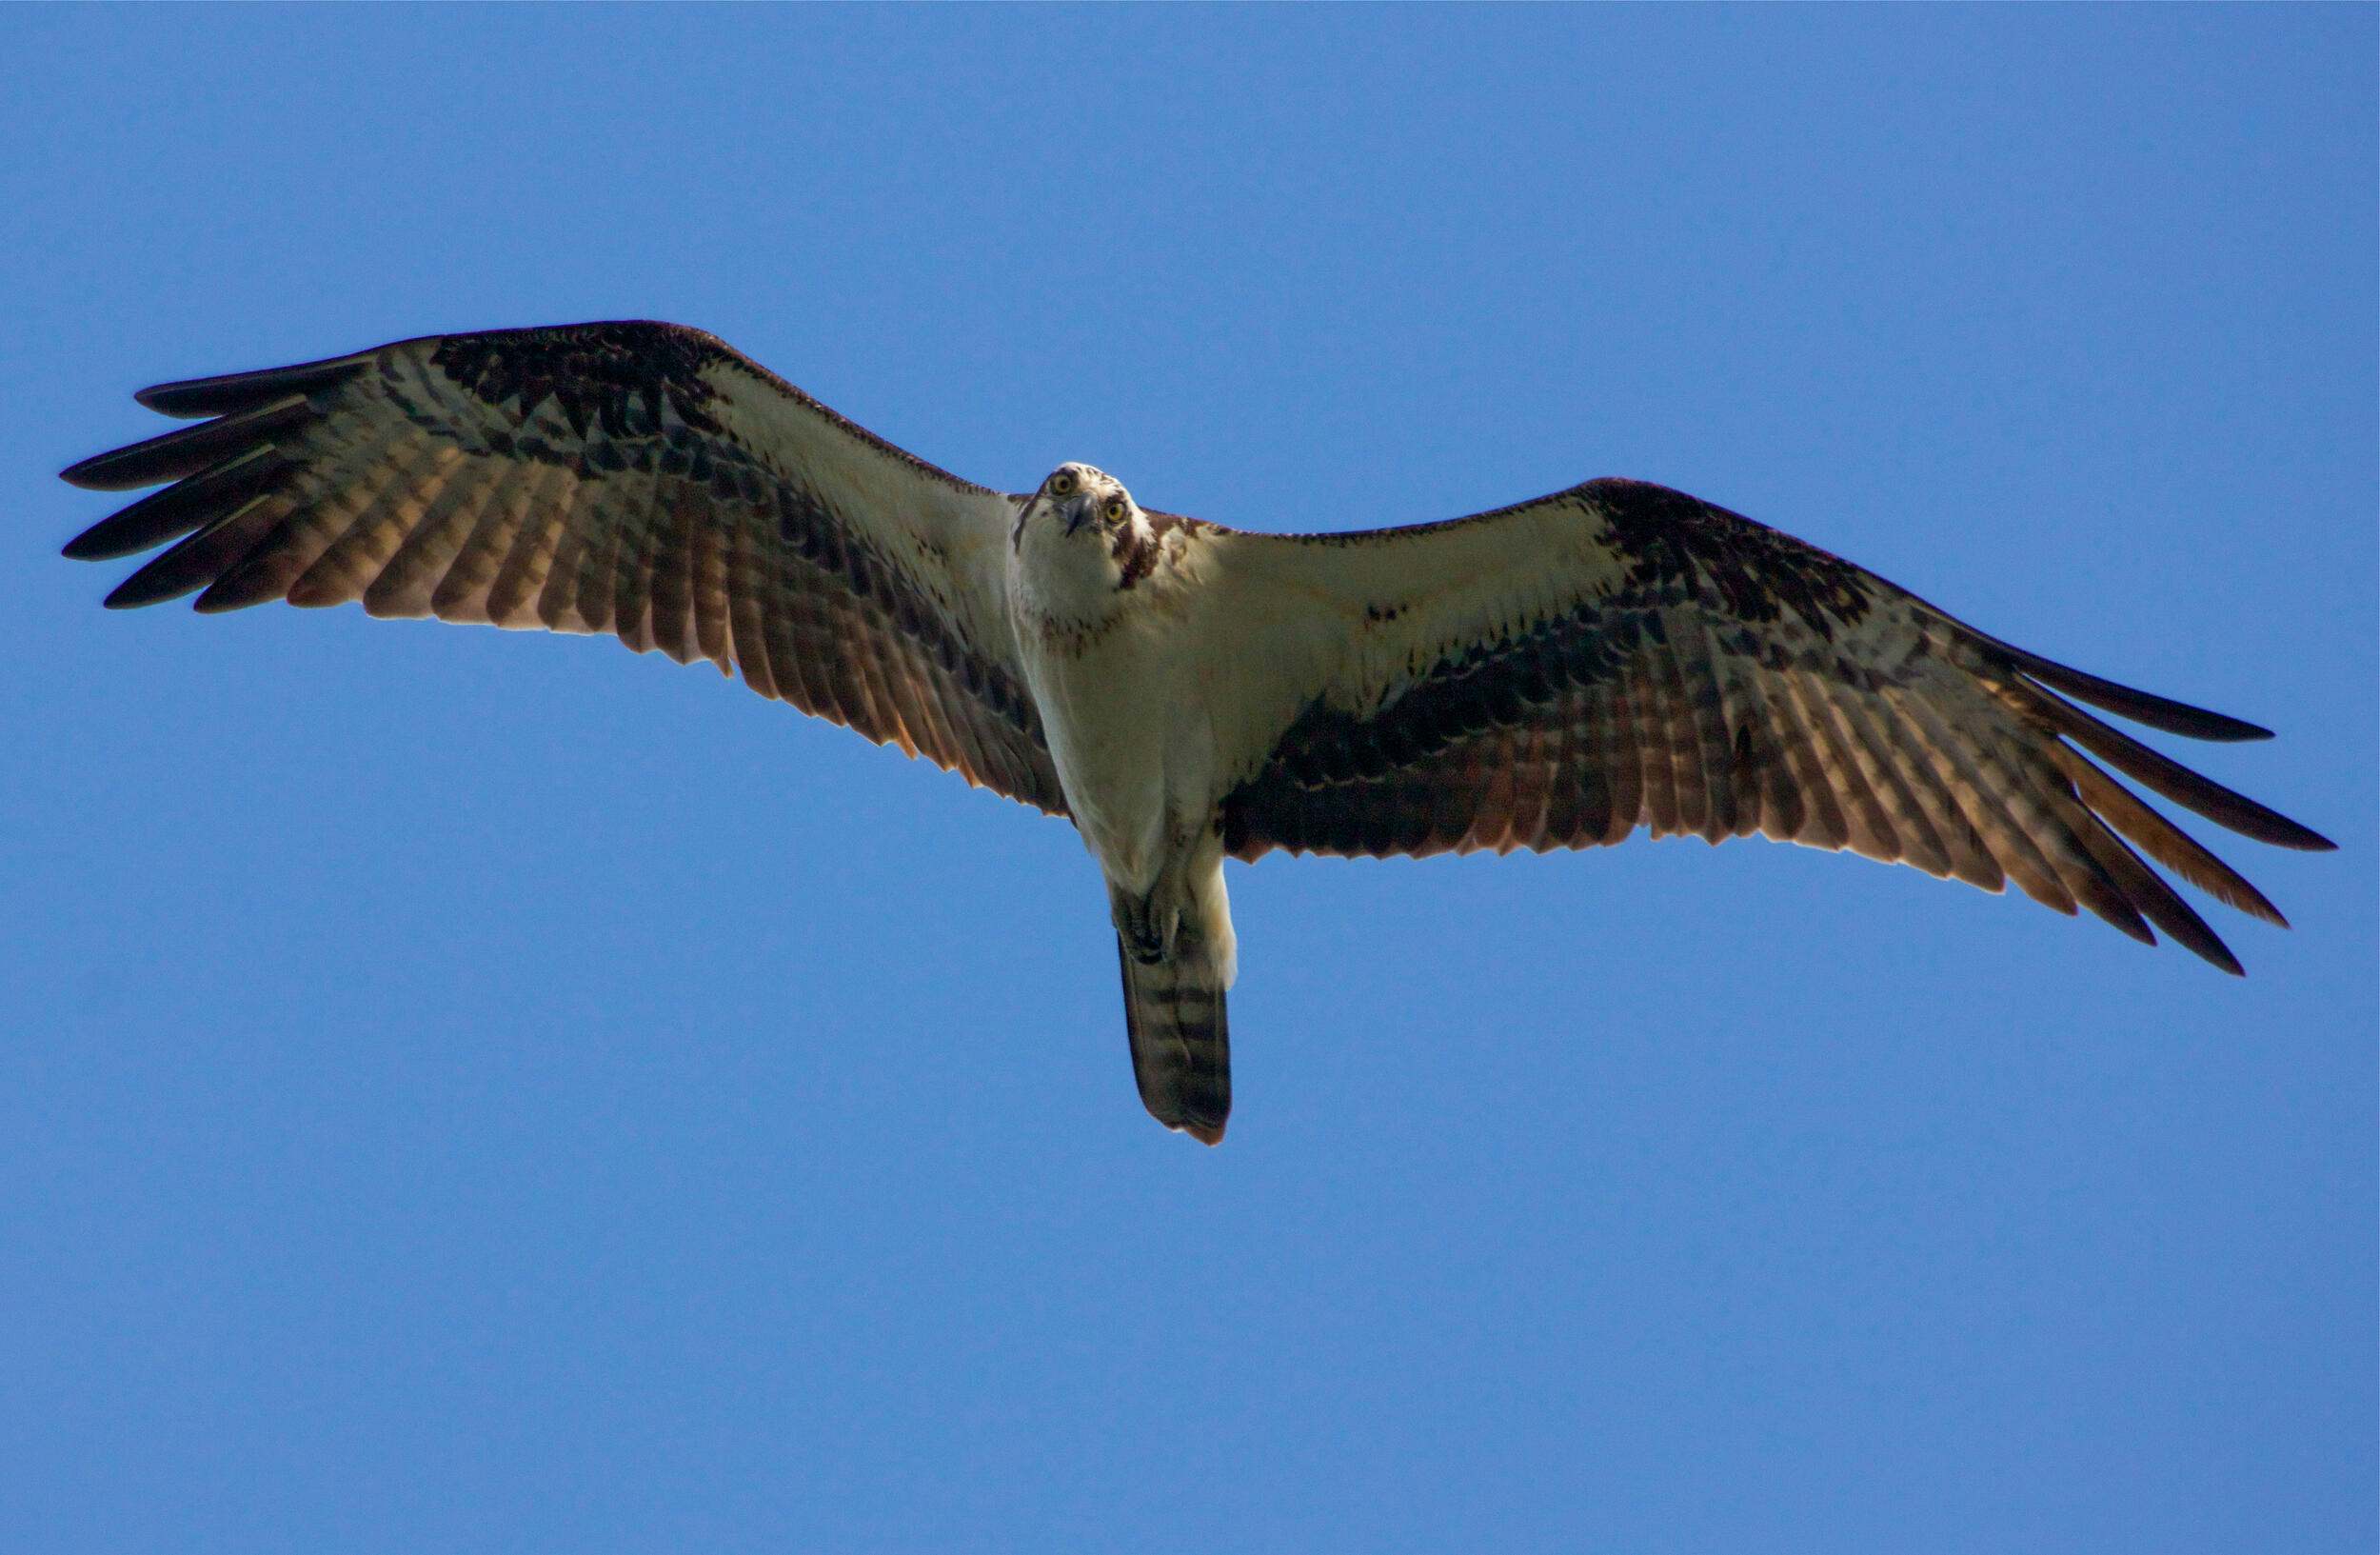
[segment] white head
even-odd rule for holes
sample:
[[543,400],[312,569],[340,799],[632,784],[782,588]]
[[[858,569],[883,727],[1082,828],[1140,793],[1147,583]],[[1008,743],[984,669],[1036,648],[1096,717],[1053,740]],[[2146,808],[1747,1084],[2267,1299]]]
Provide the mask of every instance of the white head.
[[1067,614],[1103,614],[1119,591],[1133,588],[1157,566],[1161,553],[1157,530],[1121,484],[1095,467],[1071,461],[1055,468],[1021,510],[1011,542],[1016,554],[1039,582],[1048,605],[1079,607]]

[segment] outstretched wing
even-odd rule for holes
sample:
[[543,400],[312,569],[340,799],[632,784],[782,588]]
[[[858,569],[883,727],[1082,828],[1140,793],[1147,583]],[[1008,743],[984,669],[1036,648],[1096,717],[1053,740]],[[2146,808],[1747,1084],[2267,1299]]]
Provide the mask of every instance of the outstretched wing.
[[66,547],[68,557],[101,560],[170,545],[109,596],[109,607],[146,606],[197,590],[202,612],[282,599],[308,607],[361,601],[368,613],[616,635],[632,648],[741,670],[749,686],[1055,814],[1065,807],[1002,607],[1002,549],[1018,500],[960,481],[853,426],[707,334],[676,326],[637,321],[425,337],[301,366],[158,386],[137,397],[167,415],[214,418],[73,466],[63,478],[100,490],[174,483],[95,526]]
[[1217,534],[1211,563],[1232,588],[1234,671],[1252,719],[1222,738],[1240,757],[1220,814],[1226,848],[1245,860],[1272,848],[1371,856],[1616,844],[1638,827],[1717,840],[1753,833],[1912,866],[1996,891],[2008,881],[2065,914],[2085,907],[2133,937],[2153,944],[2152,924],[2220,967],[2240,971],[2228,947],[2123,839],[2224,903],[2277,925],[2284,919],[2255,888],[2087,758],[2089,754],[2224,827],[2285,847],[2329,848],[2319,835],[2144,747],[2056,694],[2060,691],[2165,731],[2219,741],[2268,737],[2266,729],[2071,670],[1991,638],[1860,568],[1719,508],[1645,482],[1601,479],[1532,503],[1445,524],[1345,535]]

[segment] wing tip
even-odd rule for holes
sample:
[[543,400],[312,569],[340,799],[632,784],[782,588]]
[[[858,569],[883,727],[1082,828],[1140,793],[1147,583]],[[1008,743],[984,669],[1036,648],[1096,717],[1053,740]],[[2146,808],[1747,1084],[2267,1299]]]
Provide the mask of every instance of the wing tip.
[[2018,660],[2019,667],[2031,679],[2159,731],[2213,743],[2250,743],[2274,739],[2275,730],[2253,722],[2110,681],[2028,655]]
[[2020,648],[1982,630],[1921,599],[1916,605],[1933,619],[2035,682],[2163,732],[2218,743],[2260,741],[2274,738],[2274,731],[2259,724],[2109,680]]
[[191,591],[188,588],[170,590],[157,588],[152,580],[145,584],[141,573],[136,572],[109,592],[102,601],[103,608],[111,610],[135,609],[169,601],[182,593]]
[[2218,970],[2234,977],[2246,978],[2245,967],[2225,941],[2175,894],[2166,911],[2157,914],[2158,925],[2172,940]]
[[2251,722],[2208,711],[2209,721],[2220,721],[2222,727],[2218,732],[2201,732],[2192,736],[2214,743],[2251,743],[2272,740],[2277,736],[2273,729]]
[[2223,940],[2201,921],[2194,926],[2198,932],[2186,936],[2169,925],[2166,931],[2186,948],[2215,968],[2231,976],[2244,979],[2247,975],[2243,964]]
[[108,467],[117,458],[115,449],[80,460],[59,471],[58,478],[68,484],[82,489],[105,491],[130,488],[111,481],[107,474]]
[[69,540],[60,549],[60,555],[66,559],[83,562],[105,561],[119,553],[107,547],[97,537],[102,526],[93,526]]

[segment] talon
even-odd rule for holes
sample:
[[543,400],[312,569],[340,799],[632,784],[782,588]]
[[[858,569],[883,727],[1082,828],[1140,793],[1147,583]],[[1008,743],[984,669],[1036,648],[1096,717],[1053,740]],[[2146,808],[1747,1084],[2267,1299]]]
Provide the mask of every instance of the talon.
[[1173,954],[1181,921],[1179,906],[1159,908],[1156,890],[1137,898],[1111,889],[1112,916],[1123,951],[1130,959],[1142,965],[1157,965]]

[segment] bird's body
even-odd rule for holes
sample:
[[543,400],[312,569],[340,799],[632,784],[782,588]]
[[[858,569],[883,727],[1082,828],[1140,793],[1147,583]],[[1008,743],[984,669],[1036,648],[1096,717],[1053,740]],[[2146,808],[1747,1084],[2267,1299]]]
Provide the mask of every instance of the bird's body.
[[1237,970],[1216,809],[1223,794],[1222,737],[1210,709],[1233,703],[1228,667],[1205,650],[1216,638],[1202,546],[1192,528],[1176,522],[1161,532],[1119,483],[1092,467],[1071,464],[1058,469],[1024,508],[1011,536],[1009,592],[1018,646],[1074,821],[1103,873],[1117,934],[1137,1074],[1154,1111],[1177,1108],[1195,1091],[1204,1102],[1173,1120],[1202,1137],[1219,1138],[1229,1105],[1225,994]]
[[[1008,588],[1019,650],[1075,821],[1111,885],[1126,892],[1146,893],[1178,846],[1185,817],[1214,803],[1214,739],[1197,718],[1203,700],[1196,630],[1197,588],[1192,569],[1168,560],[1124,588],[1110,547],[1064,533],[1064,521],[1032,523],[1027,512],[1012,538]],[[1119,485],[1082,467],[1065,467],[1100,497],[1130,502]]]
[[1272,850],[1378,855],[1589,847],[1632,835],[1765,836],[1894,861],[2098,916],[2148,942],[2153,925],[2233,972],[2231,952],[2130,846],[2234,907],[2280,923],[2256,889],[2085,757],[2085,752],[2228,827],[2289,847],[2328,847],[2318,835],[2137,744],[2056,693],[2199,739],[2261,738],[2255,726],[2100,680],[2011,647],[1830,553],[1666,488],[1609,479],[1448,524],[1336,535],[1265,535],[1147,510],[1103,471],[1068,463],[1025,495],[977,488],[863,432],[704,334],[663,324],[605,324],[425,338],[298,367],[157,387],[143,401],[205,424],[81,463],[67,478],[100,489],[173,483],[77,537],[67,553],[93,559],[169,545],[109,600],[137,606],[201,588],[199,609],[360,600],[371,613],[593,632],[741,672],[751,686],[1075,823],[1105,880],[1141,1098],[1167,1125],[1218,1141],[1230,1106],[1225,994],[1238,967],[1221,863]]

